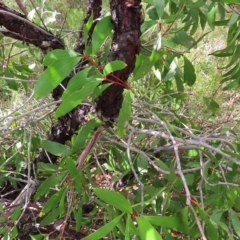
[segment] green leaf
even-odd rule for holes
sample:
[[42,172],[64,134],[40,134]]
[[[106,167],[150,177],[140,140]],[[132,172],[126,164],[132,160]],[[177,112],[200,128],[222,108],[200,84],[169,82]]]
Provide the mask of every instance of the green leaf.
[[43,219],[40,223],[41,226],[46,226],[54,222],[54,220],[56,220],[58,218],[59,214],[59,209],[57,208],[54,207],[56,206],[52,206],[52,211],[45,217]]
[[73,77],[70,80],[65,91],[63,92],[62,99],[65,99],[75,91],[77,91],[81,89],[87,82],[92,80],[94,78],[87,78],[87,76],[89,72],[90,68],[87,68],[79,72]]
[[178,217],[174,216],[153,216],[143,215],[144,219],[145,219],[151,223],[152,224],[158,226],[169,228],[174,228],[180,230],[182,222],[181,221]]
[[[234,3],[240,3],[240,1],[238,0],[217,0],[220,2],[227,3],[231,3],[229,4]],[[211,0],[214,1],[216,0]]]
[[184,81],[188,86],[192,86],[195,82],[196,81],[196,77],[195,70],[191,62],[184,56]]
[[224,91],[234,89],[239,87],[240,85],[240,79],[237,79],[233,81],[223,88]]
[[62,180],[65,175],[66,174],[64,174],[57,176],[58,175],[53,175],[49,178],[43,182],[37,190],[37,191],[34,197],[36,200],[41,196],[47,193],[51,187],[55,186],[56,185],[61,181],[62,181]]
[[65,57],[67,58],[62,58],[57,60],[50,65],[41,75],[34,90],[34,96],[37,98],[43,97],[50,93],[53,89],[57,87],[61,81],[69,75],[73,68],[74,68],[81,58],[79,57]]
[[59,59],[64,58],[74,57],[78,57],[79,55],[80,54],[72,50],[64,50],[56,49],[58,50],[54,50],[50,52],[44,57],[43,64],[45,66],[49,66]]
[[66,161],[68,171],[70,175],[73,179],[74,183],[72,184],[77,190],[81,195],[82,188],[81,185],[81,178],[80,176],[81,172],[76,168],[76,164],[75,161],[72,160],[74,159],[68,158]]
[[124,69],[127,65],[127,64],[122,61],[116,60],[114,61],[113,61],[109,63],[104,67],[103,72],[104,75],[108,75],[108,74],[118,70]]
[[44,214],[48,213],[50,211],[55,207],[57,206],[61,199],[63,195],[66,195],[67,190],[67,186],[64,187],[59,191],[52,195],[50,199],[48,200],[44,206],[44,207],[41,212]]
[[78,208],[78,210],[75,215],[76,223],[76,229],[75,227],[77,233],[80,229],[82,225],[82,205],[79,205]]
[[111,33],[112,29],[111,17],[109,16],[105,16],[107,17],[102,18],[96,25],[93,32],[92,37],[92,54],[96,54],[97,52],[100,48],[109,34]]
[[136,220],[138,224],[141,238],[143,240],[162,240],[162,238],[155,228],[143,217],[136,217]]
[[234,230],[239,238],[240,236],[240,221],[238,216],[231,208],[229,211],[231,218],[230,220],[232,221],[232,225]]
[[78,105],[86,98],[92,93],[92,91],[103,81],[100,79],[91,79],[78,91],[76,91],[71,94],[65,99],[63,101],[58,108],[55,113],[55,115],[57,118],[64,115],[70,111]]
[[94,102],[98,96],[112,84],[113,83],[103,83],[105,84],[98,85],[94,90],[92,94],[92,98]]
[[165,5],[165,1],[163,0],[153,0],[154,5],[156,9],[157,15],[158,13],[158,17],[161,18],[163,14]]
[[56,142],[54,142],[47,140],[42,140],[41,143],[40,142],[42,148],[48,152],[56,156],[67,156],[72,152],[67,148],[68,147],[64,145]]
[[132,110],[132,105],[131,101],[132,99],[131,94],[132,94],[130,90],[125,89],[124,92],[124,97],[123,101],[122,106],[119,113],[119,120],[117,125],[117,129],[118,137],[122,137],[125,134],[126,130],[125,128],[127,123],[130,118]]
[[87,47],[88,42],[87,41],[89,38],[89,31],[91,28],[93,21],[93,15],[92,13],[88,20],[86,24],[85,23],[83,28],[84,34],[84,42]]
[[216,10],[215,6],[212,6],[210,10],[208,11],[207,15],[208,23],[212,30],[214,30],[214,23],[216,15]]
[[118,192],[116,192],[111,190],[96,188],[95,187],[94,192],[97,196],[98,197],[102,200],[106,202],[112,206],[122,211],[122,212],[126,212],[130,214],[131,214],[133,210],[132,209],[131,205],[128,201],[123,195]]
[[206,229],[206,233],[207,239],[211,239],[218,240],[219,235],[217,230],[216,229],[212,224],[209,218],[209,216],[207,216],[205,212],[199,207],[198,208],[199,214],[201,218],[205,223]]
[[20,215],[21,213],[21,206],[20,206],[16,207],[16,208],[13,213],[11,217],[12,222],[16,221]]
[[78,133],[78,134],[74,142],[73,149],[74,152],[79,153],[80,151],[84,145],[87,139],[92,136],[92,132],[93,130],[101,125],[101,121],[97,119],[94,118],[87,122],[88,123],[84,126],[82,126]]
[[122,217],[123,215],[122,213],[121,215],[117,217],[108,223],[106,224],[102,227],[98,229],[98,230],[86,237],[82,238],[82,240],[92,240],[101,239],[110,233],[113,229],[118,223]]
[[[17,91],[19,87],[18,83],[16,82],[18,81],[6,80],[5,81],[9,88],[15,91]],[[4,71],[4,76],[10,78],[14,78],[14,76],[8,68]]]

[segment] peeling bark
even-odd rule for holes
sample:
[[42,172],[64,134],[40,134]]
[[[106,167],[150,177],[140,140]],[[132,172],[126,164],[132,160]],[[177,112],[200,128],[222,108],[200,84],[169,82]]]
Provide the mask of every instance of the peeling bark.
[[[134,68],[135,64],[135,56],[139,53],[140,49],[140,34],[141,36],[140,27],[142,22],[141,1],[139,0],[112,0],[110,5],[111,11],[112,20],[114,28],[114,33],[110,53],[108,57],[109,62],[116,60],[124,61],[127,65],[125,69],[113,73],[119,79],[125,83],[132,72]],[[100,110],[104,117],[112,118],[117,117],[122,104],[123,96],[122,97],[123,87],[117,84],[113,84],[105,90],[97,100],[97,110]],[[107,76],[107,78],[116,83],[116,78],[110,77],[112,76]]]
[[64,46],[60,38],[54,35],[43,28],[35,24],[27,19],[26,16],[19,13],[8,8],[4,4],[0,3],[0,25],[4,26],[7,29],[1,29],[0,31],[3,35],[11,37],[36,46],[43,50],[52,49],[64,49]]

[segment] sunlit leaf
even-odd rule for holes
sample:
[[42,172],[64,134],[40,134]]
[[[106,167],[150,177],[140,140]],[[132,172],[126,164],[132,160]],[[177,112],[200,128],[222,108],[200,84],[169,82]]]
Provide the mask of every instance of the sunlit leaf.
[[136,220],[138,224],[141,238],[143,240],[162,240],[162,238],[161,236],[155,228],[150,224],[148,220],[143,217],[136,217]]
[[69,75],[69,74],[75,66],[79,61],[81,57],[65,57],[67,58],[62,58],[57,60],[50,65],[41,75],[34,90],[34,96],[37,98],[43,97],[50,93],[53,89],[57,87],[62,80]]
[[103,72],[104,75],[108,75],[108,74],[118,70],[124,69],[127,65],[122,61],[117,60],[113,61],[109,63],[104,67]]
[[72,50],[65,50],[57,49],[55,50],[54,50],[50,52],[44,57],[43,62],[44,66],[49,66],[59,59],[64,58],[74,57],[78,57],[79,55],[80,54]]
[[100,48],[104,42],[107,37],[108,36],[109,36],[112,30],[111,16],[107,16],[103,18],[96,24],[96,25],[93,32],[92,37],[92,54],[96,54],[97,52]]

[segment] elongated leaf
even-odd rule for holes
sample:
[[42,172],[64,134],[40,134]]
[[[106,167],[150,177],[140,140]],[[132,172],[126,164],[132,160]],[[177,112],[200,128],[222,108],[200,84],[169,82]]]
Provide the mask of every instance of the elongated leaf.
[[74,92],[65,99],[63,101],[58,108],[55,113],[55,116],[58,117],[62,116],[69,112],[70,111],[78,105],[86,98],[90,95],[97,85],[98,85],[103,81],[100,79],[93,79],[84,85],[83,88],[78,91],[76,91]]
[[207,14],[208,23],[212,30],[214,30],[214,23],[216,15],[216,10],[215,6],[212,6],[212,7]]
[[195,69],[194,68],[191,62],[185,57],[184,58],[184,81],[187,85],[191,86],[195,83],[196,79]]
[[69,75],[69,74],[75,66],[79,61],[81,57],[65,57],[67,58],[62,58],[57,60],[44,71],[41,75],[38,81],[34,91],[34,96],[37,98],[43,97],[50,93],[53,89],[57,87],[62,80]]
[[75,57],[79,56],[79,53],[76,52],[72,50],[65,50],[57,49],[55,50],[54,50],[48,53],[44,58],[43,62],[44,66],[49,66],[59,59],[64,58]]
[[199,207],[198,208],[199,214],[202,220],[205,222],[207,239],[211,239],[218,240],[219,235],[218,232],[215,227],[214,227],[209,219],[209,218],[203,210]]
[[[227,3],[239,3],[239,0],[218,0],[216,1]],[[214,1],[216,0],[211,0]]]
[[59,191],[52,195],[51,197],[44,206],[44,207],[41,212],[41,213],[45,214],[52,210],[52,208],[57,206],[61,199],[63,195],[66,195],[67,188],[66,186],[64,187]]
[[73,184],[74,186],[81,195],[81,193],[82,190],[81,183],[80,171],[77,170],[75,163],[76,162],[72,160],[74,159],[68,158],[66,161],[67,164],[67,168],[70,175],[73,179],[74,183]]
[[88,81],[92,81],[92,78],[87,78],[87,76],[89,72],[90,68],[87,68],[79,72],[73,77],[70,80],[65,91],[64,92],[62,96],[62,99],[66,99],[68,96],[72,94],[72,92],[80,90]]
[[113,83],[104,83],[106,84],[102,84],[96,87],[93,92],[92,94],[92,98],[94,102],[98,96],[107,88]]
[[162,238],[158,232],[156,230],[145,218],[141,217],[136,217],[137,222],[139,227],[140,235],[142,240],[162,240]]
[[226,90],[229,90],[237,88],[240,86],[240,79],[237,79],[233,81],[223,88],[224,92]]
[[16,208],[13,213],[11,217],[11,219],[13,222],[17,220],[20,215],[21,211],[21,206],[20,206],[16,207]]
[[116,60],[117,61],[113,61],[109,63],[104,67],[103,72],[104,75],[108,75],[108,74],[118,70],[124,69],[127,65],[127,64],[122,61]]
[[59,214],[59,209],[57,208],[54,207],[56,206],[52,206],[52,211],[44,217],[40,224],[42,225],[40,226],[45,226],[49,224],[54,222],[54,220],[56,220],[58,218]]
[[112,29],[111,17],[109,16],[105,16],[107,17],[102,18],[96,25],[93,32],[92,37],[92,54],[96,54],[109,34],[111,33]]
[[122,218],[123,214],[119,216],[114,219],[93,233],[86,237],[82,238],[82,240],[94,240],[103,238],[105,236],[111,232],[113,228],[117,225],[121,218]]
[[62,156],[60,155],[66,156],[70,154],[72,152],[67,148],[68,147],[64,145],[56,142],[54,142],[47,140],[42,140],[41,143],[42,148],[48,152],[56,156]]
[[101,121],[97,119],[90,119],[92,120],[88,121],[86,125],[82,127],[81,127],[80,131],[79,131],[74,143],[73,147],[73,151],[77,153],[79,152],[84,145],[86,141],[90,136],[91,138],[92,133],[91,130],[92,132],[95,128],[100,126],[101,125]]
[[153,50],[156,51],[160,50],[161,49],[162,41],[161,33],[160,31],[157,35],[155,42],[153,46]]
[[144,215],[143,217],[152,224],[158,226],[170,228],[175,228],[179,230],[180,230],[181,225],[182,223],[180,219],[178,217],[174,216],[150,216]]
[[230,208],[229,213],[230,211],[231,220],[233,228],[239,238],[240,236],[240,220],[236,213],[232,210]]
[[102,200],[106,202],[112,206],[124,212],[130,213],[131,215],[132,211],[132,208],[130,204],[126,198],[121,194],[117,192],[105,189],[103,189],[95,188],[94,191],[97,196]]
[[53,175],[42,183],[38,189],[34,197],[36,199],[37,199],[41,196],[47,193],[51,187],[52,187],[58,184],[63,178],[65,174],[64,174],[57,176],[58,175]]
[[119,119],[117,126],[118,137],[122,137],[125,133],[126,132],[126,128],[125,128],[127,123],[130,118],[130,117],[132,110],[131,96],[131,92],[130,91],[125,89],[124,92],[124,97],[121,109],[120,108]]
[[165,1],[163,0],[153,0],[153,2],[157,12],[159,18],[161,18],[163,14],[165,5]]

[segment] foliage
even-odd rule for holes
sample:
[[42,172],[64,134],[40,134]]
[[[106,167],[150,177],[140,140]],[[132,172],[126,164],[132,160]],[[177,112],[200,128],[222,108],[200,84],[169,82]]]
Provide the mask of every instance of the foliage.
[[[33,47],[14,42],[7,47],[3,47],[0,56],[6,64],[1,70],[1,75],[8,85],[0,84],[1,90],[5,88],[15,91],[22,89],[36,98],[39,104],[26,112],[21,111],[28,101],[10,112],[0,112],[2,116],[0,142],[1,147],[0,166],[0,186],[10,182],[14,189],[20,188],[19,182],[23,182],[30,188],[30,164],[40,146],[50,153],[59,157],[58,164],[40,163],[36,167],[39,185],[34,196],[34,203],[44,199],[44,203],[38,215],[41,226],[47,226],[63,218],[60,229],[62,235],[66,229],[68,218],[74,219],[69,228],[74,231],[88,233],[81,239],[95,240],[107,236],[111,239],[140,239],[144,240],[161,239],[238,239],[240,235],[239,227],[240,195],[239,186],[240,144],[238,136],[239,130],[233,131],[230,124],[221,124],[216,122],[214,117],[221,112],[222,106],[211,96],[205,99],[210,121],[199,121],[201,116],[191,116],[191,110],[185,111],[188,101],[188,89],[201,81],[191,55],[209,32],[223,26],[227,32],[226,47],[205,54],[224,59],[219,71],[222,75],[221,83],[225,92],[238,91],[240,84],[239,42],[240,21],[237,1],[171,0],[144,0],[143,9],[145,19],[142,25],[142,49],[136,60],[135,68],[127,84],[120,80],[113,82],[109,76],[116,78],[114,72],[125,68],[126,64],[121,61],[107,62],[107,54],[98,55],[111,45],[112,26],[109,16],[103,16],[96,26],[93,33],[92,45],[81,55],[71,50],[55,50],[46,54],[41,65],[39,51]],[[125,88],[123,104],[118,118],[111,128],[106,127],[101,139],[88,156],[83,169],[79,170],[75,163],[79,153],[83,151],[99,126],[106,126],[106,120],[95,114],[89,114],[87,123],[80,128],[65,145],[42,139],[42,134],[39,130],[41,121],[54,112],[56,118],[62,117],[80,104],[95,104],[94,100],[111,84],[118,84]],[[88,66],[72,77],[60,100],[49,104],[48,95],[75,67],[80,59],[89,60]],[[7,223],[0,230],[5,239],[14,239],[18,234],[17,227],[6,222],[8,217],[3,214],[0,218],[0,224]],[[11,214],[11,222],[19,223],[21,217],[21,208],[16,208]],[[94,201],[94,206],[89,213],[84,212],[84,205]],[[33,83],[28,82],[32,73],[39,76],[33,90]],[[129,180],[121,187],[116,187],[115,183],[120,182],[124,178]],[[47,234],[32,236],[32,239],[47,239]],[[88,35],[88,23],[84,26],[85,42]],[[18,57],[11,55],[13,50],[18,51]],[[39,74],[42,65],[47,68]],[[0,203],[0,213],[3,213],[3,207]],[[0,40],[4,46],[5,37]],[[56,109],[48,109],[58,104]],[[22,51],[26,51],[27,55],[22,55]]]

